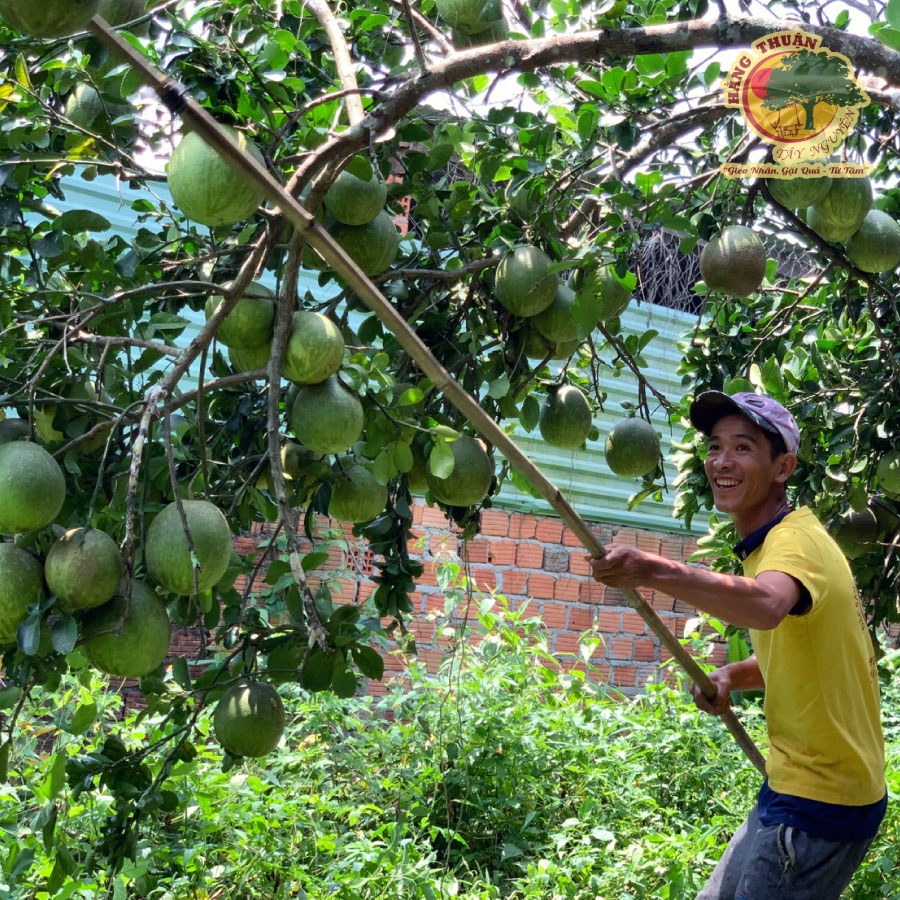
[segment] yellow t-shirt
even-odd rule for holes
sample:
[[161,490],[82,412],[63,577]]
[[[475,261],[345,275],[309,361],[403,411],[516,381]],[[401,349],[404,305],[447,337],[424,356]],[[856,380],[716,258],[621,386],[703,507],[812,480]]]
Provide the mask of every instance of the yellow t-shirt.
[[763,571],[778,571],[793,576],[807,588],[812,602],[805,614],[787,616],[774,630],[751,630],[751,639],[766,686],[764,706],[770,747],[766,766],[769,785],[777,792],[834,804],[860,806],[880,801],[885,793],[884,750],[875,654],[851,571],[844,555],[811,510],[803,507],[789,514],[769,532],[763,544],[743,560],[744,574],[753,578]]

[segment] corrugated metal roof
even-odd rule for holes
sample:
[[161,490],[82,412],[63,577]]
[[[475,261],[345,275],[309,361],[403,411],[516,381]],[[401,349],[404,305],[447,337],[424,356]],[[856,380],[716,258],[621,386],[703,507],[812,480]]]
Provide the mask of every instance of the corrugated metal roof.
[[[627,509],[629,498],[642,488],[640,479],[623,479],[613,474],[606,465],[603,448],[608,431],[626,414],[622,404],[635,404],[638,397],[638,380],[629,370],[623,369],[617,377],[610,376],[601,386],[608,393],[603,409],[594,416],[600,433],[598,441],[589,441],[585,451],[563,451],[545,444],[536,430],[530,434],[520,430],[513,435],[520,447],[556,486],[585,520],[674,532],[687,532],[682,523],[672,517],[675,472],[668,443],[682,437],[681,430],[670,425],[664,408],[651,406],[652,421],[662,436],[668,490],[662,503],[646,500],[632,510]],[[648,366],[641,373],[664,396],[674,401],[684,393],[676,370],[680,357],[676,343],[695,321],[693,316],[660,306],[635,304],[621,316],[624,333],[642,333],[651,328],[660,332],[641,353]],[[65,201],[54,201],[50,204],[61,211],[68,209],[90,209],[108,219],[113,229],[126,238],[137,232],[137,216],[129,207],[134,195],[129,188],[110,176],[102,176],[91,182],[73,178],[64,182]],[[553,512],[549,504],[520,491],[508,482],[496,499],[497,505],[527,512]],[[196,325],[186,330],[183,340],[187,341],[203,321],[202,313],[195,313]],[[153,190],[161,199],[169,197],[165,184],[153,184]],[[690,533],[704,530],[704,519],[699,516]],[[304,287],[320,291],[312,276]],[[196,376],[188,373],[185,380],[192,381]]]

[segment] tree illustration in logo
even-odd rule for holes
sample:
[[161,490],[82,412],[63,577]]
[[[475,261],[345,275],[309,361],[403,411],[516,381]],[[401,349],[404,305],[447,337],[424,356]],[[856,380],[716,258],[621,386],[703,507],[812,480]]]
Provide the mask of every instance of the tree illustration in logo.
[[814,130],[814,111],[817,104],[824,103],[839,107],[855,107],[866,104],[868,99],[852,77],[848,63],[841,57],[823,50],[819,51],[802,49],[783,55],[779,65],[773,68],[765,86],[765,98],[761,104],[763,108],[774,111],[784,110],[790,107],[801,107],[805,116],[804,130]]

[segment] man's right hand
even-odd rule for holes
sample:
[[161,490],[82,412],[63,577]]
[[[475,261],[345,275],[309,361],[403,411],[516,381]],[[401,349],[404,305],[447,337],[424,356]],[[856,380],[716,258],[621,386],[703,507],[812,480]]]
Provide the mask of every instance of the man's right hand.
[[731,705],[732,680],[728,671],[729,667],[725,666],[716,670],[709,674],[709,678],[716,690],[716,697],[711,700],[704,695],[697,683],[691,683],[690,689],[695,705],[701,710],[709,714],[719,716],[727,712]]
[[765,690],[765,685],[756,656],[752,655],[746,659],[723,666],[708,675],[716,691],[716,697],[711,700],[705,696],[696,684],[691,685],[690,690],[696,706],[703,711],[713,715],[721,715],[731,707],[731,692],[740,691]]

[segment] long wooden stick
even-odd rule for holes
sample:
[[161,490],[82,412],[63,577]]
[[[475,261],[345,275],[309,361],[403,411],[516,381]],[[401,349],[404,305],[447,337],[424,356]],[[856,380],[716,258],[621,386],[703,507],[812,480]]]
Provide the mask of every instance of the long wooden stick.
[[[498,448],[512,466],[532,484],[538,492],[555,510],[592,556],[601,557],[607,552],[591,530],[557,488],[442,365],[375,285],[349,257],[317,221],[264,167],[243,152],[235,141],[187,92],[185,88],[158,70],[117,35],[100,16],[91,20],[91,30],[107,48],[127,61],[156,92],[174,115],[178,115],[222,156],[238,173],[251,182],[277,207],[296,230],[345,281],[352,290],[379,318],[430,380],[457,408],[490,444]],[[622,591],[627,600],[683,669],[707,697],[715,698],[716,690],[709,678],[656,613],[635,590]],[[765,774],[765,762],[760,752],[731,709],[720,717],[741,748],[761,773]]]

